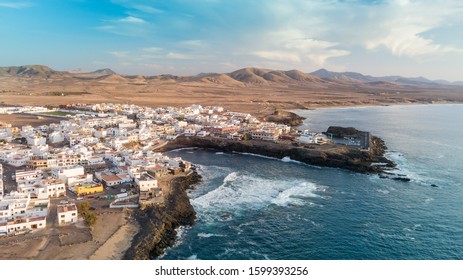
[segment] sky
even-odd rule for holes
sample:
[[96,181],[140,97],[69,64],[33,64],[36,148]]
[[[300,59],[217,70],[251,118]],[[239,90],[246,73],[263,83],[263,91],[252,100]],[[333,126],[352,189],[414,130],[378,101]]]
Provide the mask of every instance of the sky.
[[193,0],[0,0],[0,66],[43,64],[57,70],[94,70],[108,67],[119,73],[151,75],[163,74],[190,75],[207,72],[227,73],[245,67],[258,67],[282,70],[298,69],[304,72],[311,72],[323,68],[333,71],[352,71],[376,76],[399,75],[410,77],[423,76],[432,79],[463,81],[463,1],[455,0],[389,0]]

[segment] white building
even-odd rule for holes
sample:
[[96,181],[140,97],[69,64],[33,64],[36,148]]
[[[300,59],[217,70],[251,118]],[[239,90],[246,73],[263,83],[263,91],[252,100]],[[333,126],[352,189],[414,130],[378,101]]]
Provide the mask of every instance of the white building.
[[51,133],[50,133],[48,137],[51,144],[52,143],[59,143],[64,141],[65,139],[64,134],[60,131],[55,131]]
[[72,166],[57,168],[53,168],[52,171],[52,176],[54,179],[58,179],[62,180],[66,182],[69,177],[77,177],[85,174],[85,172],[83,167],[79,165],[74,165],[76,166]]
[[139,188],[140,191],[148,191],[154,188],[158,188],[158,186],[157,179],[156,179],[145,173],[145,174],[140,175],[140,177],[135,179],[135,182]]
[[276,141],[278,138],[278,133],[273,131],[258,130],[256,131],[252,131],[251,135],[252,139],[258,140],[271,141]]
[[41,180],[33,184],[18,184],[18,191],[22,193],[28,194],[32,197],[40,199],[46,199],[52,197],[60,197],[66,195],[65,185],[62,180]]
[[48,152],[48,145],[35,145],[37,146],[32,146],[31,150],[33,154],[33,155],[42,156],[46,155]]
[[4,165],[0,164],[0,201],[3,197],[4,193],[3,178],[3,166]]
[[59,180],[47,179],[49,180],[44,180],[41,182],[41,186],[44,190],[47,196],[45,197],[59,197],[66,196],[66,191],[64,181],[57,179]]
[[41,170],[15,170],[15,175],[13,179],[18,183],[16,184],[33,184],[37,182],[43,178],[43,171]]
[[113,186],[118,185],[122,183],[122,181],[120,177],[116,175],[111,173],[112,174],[107,175],[103,175],[102,174],[101,179],[105,184],[107,186]]
[[38,136],[34,134],[30,135],[29,134],[26,138],[28,146],[29,145],[34,146],[38,146],[45,145],[46,143],[46,138],[42,137],[43,136]]
[[310,133],[309,131],[305,130],[300,136],[298,139],[298,142],[308,144],[312,144],[316,142],[314,140],[316,133]]
[[57,179],[64,181],[66,185],[71,187],[80,183],[89,182],[93,181],[93,176],[94,175],[85,173],[84,169],[83,167],[79,165],[75,165],[75,166],[64,167],[58,168],[53,168],[52,171],[52,178]]
[[103,128],[95,130],[94,135],[94,137],[99,138],[97,139],[103,138],[107,136],[107,131],[104,129]]
[[77,223],[78,219],[78,213],[76,205],[73,203],[69,203],[71,204],[66,204],[58,205],[57,208],[57,213],[58,223],[61,227],[61,225],[72,224]]
[[7,163],[16,167],[24,166],[29,158],[29,156],[25,155],[15,154],[17,155],[12,155],[9,157],[8,157],[6,161]]
[[31,200],[29,194],[24,194],[16,192],[12,192],[9,194],[4,196],[0,201],[0,234],[13,234],[46,227],[46,217],[48,213],[49,201],[48,199],[40,200]]
[[24,232],[40,229],[46,228],[46,217],[24,217],[22,218],[16,218],[9,221],[0,222],[0,236],[3,235],[21,233],[26,233]]

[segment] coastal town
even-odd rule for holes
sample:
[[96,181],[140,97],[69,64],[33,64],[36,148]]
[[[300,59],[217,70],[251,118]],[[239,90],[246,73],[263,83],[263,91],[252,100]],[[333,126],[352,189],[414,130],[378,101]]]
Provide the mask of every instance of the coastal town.
[[[195,165],[179,157],[170,157],[160,151],[170,150],[183,141],[192,141],[182,145],[211,148],[210,143],[225,143],[232,144],[257,143],[261,146],[276,145],[266,149],[270,152],[291,148],[294,153],[291,158],[320,149],[320,156],[314,157],[318,161],[331,147],[349,147],[349,151],[369,151],[371,139],[368,132],[354,137],[343,137],[334,129],[329,133],[302,131],[285,124],[263,121],[247,113],[226,111],[223,107],[194,105],[182,108],[156,108],[126,104],[69,104],[56,107],[20,106],[0,106],[0,113],[3,117],[0,124],[0,174],[2,178],[0,185],[0,241],[13,237],[34,235],[34,233],[49,230],[58,236],[80,234],[82,228],[88,229],[83,239],[79,237],[69,243],[92,240],[92,230],[100,215],[107,213],[119,213],[128,209],[169,208],[166,204],[173,199],[166,197],[175,193],[170,186],[173,179],[197,174]],[[28,124],[14,125],[5,120],[24,116],[40,123],[34,127]],[[233,146],[230,152],[241,149]],[[337,168],[336,158],[333,165],[327,164]],[[290,157],[278,154],[274,157]]]
[[249,114],[225,111],[223,107],[203,107],[195,104],[185,108],[154,108],[123,104],[70,104],[59,108],[29,107],[1,107],[0,114],[29,114],[38,118],[54,115],[57,119],[56,123],[34,127],[27,125],[17,127],[2,122],[0,129],[0,156],[2,179],[0,187],[0,236],[16,235],[42,229],[47,227],[47,217],[52,209],[51,204],[55,204],[54,210],[57,224],[61,226],[77,223],[80,215],[77,205],[87,201],[92,209],[99,207],[120,208],[136,208],[163,203],[163,191],[158,185],[158,178],[191,173],[192,164],[180,158],[171,158],[154,150],[181,136],[188,136],[221,138],[239,141],[246,139],[269,141],[298,141],[302,143],[324,144],[330,141],[326,135],[319,133],[298,133],[288,125],[260,121]]

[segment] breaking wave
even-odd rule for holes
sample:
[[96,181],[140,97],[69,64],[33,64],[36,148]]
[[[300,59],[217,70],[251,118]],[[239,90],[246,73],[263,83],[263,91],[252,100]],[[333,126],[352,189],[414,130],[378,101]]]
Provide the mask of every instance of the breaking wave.
[[235,171],[229,173],[218,187],[202,195],[192,199],[192,203],[199,215],[209,219],[220,220],[220,213],[234,213],[246,210],[258,210],[273,205],[287,207],[285,206],[311,204],[308,199],[317,197],[325,199],[316,193],[326,190],[326,186],[321,186],[314,183],[299,179],[279,180],[275,180],[264,178]]

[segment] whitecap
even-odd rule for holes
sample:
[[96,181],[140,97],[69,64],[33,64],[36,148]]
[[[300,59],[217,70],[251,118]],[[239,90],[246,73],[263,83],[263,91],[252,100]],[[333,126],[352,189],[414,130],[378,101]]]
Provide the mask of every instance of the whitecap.
[[202,233],[198,233],[197,236],[201,238],[219,237],[223,237],[226,235],[216,234],[208,233],[200,232]]
[[426,177],[416,172],[417,168],[411,165],[408,160],[402,153],[393,151],[388,151],[390,152],[386,152],[385,156],[397,164],[396,168],[390,172],[394,173],[393,177],[396,176],[410,179],[414,182],[420,185],[425,186],[430,185]]
[[287,157],[284,157],[280,160],[283,162],[288,163],[292,163],[301,164],[308,165],[304,163],[296,160],[291,159],[289,156],[285,156]]
[[173,246],[171,247],[174,248],[180,246],[184,241],[186,233],[192,227],[186,226],[179,226],[176,230],[176,240]]
[[235,171],[228,174],[223,180],[221,185],[210,191],[191,200],[193,206],[197,210],[199,217],[207,222],[211,222],[218,221],[221,214],[226,213],[234,213],[249,210],[254,210],[261,209],[270,205],[284,206],[310,204],[312,203],[308,199],[317,197],[323,199],[327,197],[321,197],[316,193],[323,191],[327,187],[318,185],[312,182],[297,179],[283,180],[275,180],[264,178]]
[[317,186],[312,183],[302,182],[300,185],[292,187],[281,192],[280,192],[276,198],[272,199],[272,203],[279,206],[298,205],[304,205],[304,198],[313,197],[317,197],[317,195],[313,192],[317,190]]
[[267,159],[278,160],[277,158],[266,156],[261,155],[252,153],[248,153],[238,152],[233,151],[233,153],[237,154],[250,156],[263,158]]
[[196,147],[189,147],[185,148],[182,148],[174,149],[168,152],[178,152],[182,151],[195,150],[199,148]]
[[389,194],[389,190],[380,189],[376,189],[377,192],[385,194]]
[[188,260],[199,260],[197,256],[197,254],[193,254],[195,255],[192,255],[186,258]]
[[426,198],[424,201],[425,204],[429,204],[430,202],[434,201],[434,198]]

